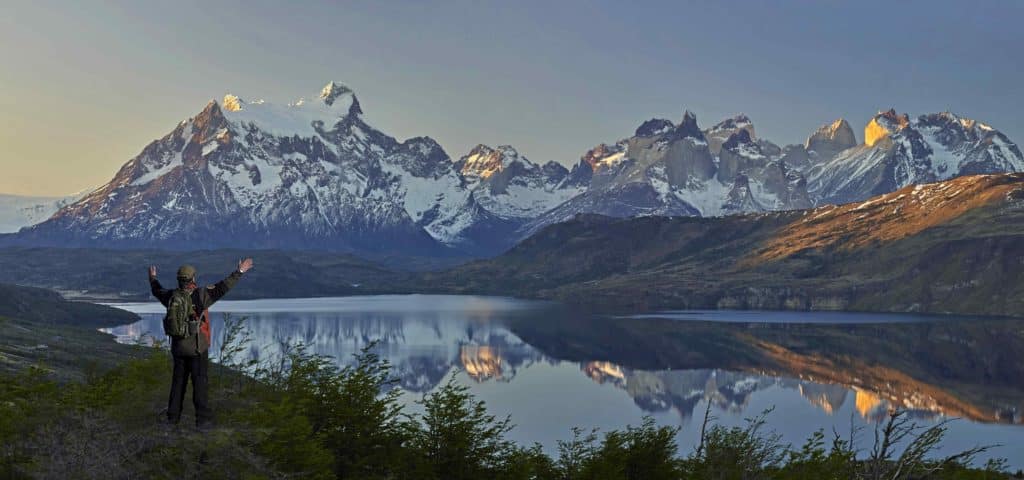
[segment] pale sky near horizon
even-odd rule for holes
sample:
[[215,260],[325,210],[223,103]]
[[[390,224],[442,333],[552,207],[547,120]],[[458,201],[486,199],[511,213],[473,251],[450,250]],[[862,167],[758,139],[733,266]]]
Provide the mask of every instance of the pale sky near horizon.
[[876,111],[892,107],[912,115],[948,110],[992,124],[1018,143],[1024,143],[1024,1],[798,2],[700,2],[528,1],[506,2],[156,1],[6,0],[0,11],[0,193],[59,195],[100,186],[146,145],[226,93],[284,103],[314,94],[331,79],[353,87],[371,124],[400,139],[421,135],[433,136],[456,159],[478,143],[512,145],[533,161],[572,164],[591,146],[629,136],[642,121],[659,116],[679,121],[685,108],[694,111],[702,128],[742,111],[752,118],[759,135],[780,144],[801,143],[812,130],[840,116],[849,119],[860,141],[864,124]]

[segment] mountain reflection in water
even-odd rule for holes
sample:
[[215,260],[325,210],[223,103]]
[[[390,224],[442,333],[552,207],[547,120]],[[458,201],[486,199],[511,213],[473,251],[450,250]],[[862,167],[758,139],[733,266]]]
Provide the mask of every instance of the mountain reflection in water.
[[[574,426],[620,428],[649,415],[661,423],[683,426],[680,441],[684,449],[694,441],[693,415],[710,402],[721,424],[736,424],[774,405],[768,424],[797,445],[814,429],[847,431],[883,420],[891,407],[906,408],[923,424],[950,417],[964,417],[951,428],[949,449],[981,443],[1008,444],[994,454],[1010,458],[1014,467],[1024,463],[1024,384],[1024,321],[996,319],[963,319],[901,323],[899,315],[879,315],[877,324],[866,323],[863,314],[852,324],[840,324],[843,315],[829,314],[829,324],[813,324],[813,313],[770,314],[771,322],[756,322],[757,316],[747,311],[723,323],[651,317],[629,318],[590,315],[550,304],[481,297],[423,296],[392,296],[220,303],[214,310],[245,318],[253,340],[247,355],[265,360],[281,354],[286,345],[301,342],[313,353],[331,356],[344,363],[371,342],[378,342],[375,351],[392,364],[406,403],[415,410],[414,401],[453,374],[498,415],[510,414],[517,425],[512,439],[552,446]],[[143,316],[139,322],[106,330],[126,342],[161,333],[161,307],[153,304],[120,305]],[[214,332],[223,332],[223,316],[214,314]]]

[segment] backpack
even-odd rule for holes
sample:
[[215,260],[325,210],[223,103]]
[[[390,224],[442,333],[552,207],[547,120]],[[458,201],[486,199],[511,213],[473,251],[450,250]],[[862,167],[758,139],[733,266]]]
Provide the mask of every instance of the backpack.
[[179,339],[196,332],[190,332],[190,323],[195,321],[193,317],[195,316],[194,307],[191,292],[180,288],[174,291],[168,303],[166,316],[163,321],[164,333],[173,338]]

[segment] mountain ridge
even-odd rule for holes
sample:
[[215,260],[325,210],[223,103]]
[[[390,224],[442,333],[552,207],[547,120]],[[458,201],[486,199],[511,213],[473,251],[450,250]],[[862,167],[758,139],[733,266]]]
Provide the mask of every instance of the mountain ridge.
[[[641,123],[631,136],[587,150],[571,169],[553,161],[533,162],[509,145],[479,145],[455,160],[431,137],[419,136],[400,141],[368,124],[354,90],[333,80],[316,93],[282,106],[229,94],[210,102],[195,116],[185,120],[123,165],[111,181],[77,201],[58,206],[52,215],[13,234],[0,236],[0,244],[129,248],[152,247],[179,249],[240,247],[328,250],[371,255],[406,254],[444,258],[489,256],[501,253],[546,226],[589,213],[624,218],[655,215],[712,217],[753,212],[803,209],[822,204],[860,201],[910,185],[974,174],[1024,171],[1024,158],[1016,144],[990,125],[947,112],[911,117],[893,110],[881,111],[867,123],[861,144],[847,121],[839,119],[812,132],[803,144],[779,145],[757,136],[753,120],[742,113],[702,129],[695,114],[685,110],[679,123],[657,117]],[[32,223],[49,211],[18,221]]]

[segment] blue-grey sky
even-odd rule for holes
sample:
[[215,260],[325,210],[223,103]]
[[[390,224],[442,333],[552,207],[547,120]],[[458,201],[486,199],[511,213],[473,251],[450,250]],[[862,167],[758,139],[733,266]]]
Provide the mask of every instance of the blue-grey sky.
[[685,108],[696,112],[702,127],[742,111],[752,117],[759,135],[781,144],[801,142],[816,127],[839,117],[848,118],[861,139],[863,125],[876,110],[892,107],[912,115],[946,109],[991,123],[1018,142],[1024,142],[1021,112],[1024,105],[1024,1],[799,2],[769,1],[688,2],[554,1],[481,2],[301,1],[158,1],[6,0],[0,10],[0,193],[63,194],[100,185],[142,147],[226,92],[284,103],[315,92],[330,79],[342,81],[356,90],[370,123],[399,138],[429,134],[456,158],[477,143],[513,145],[532,160],[573,163],[591,146],[628,136],[645,118],[666,117],[678,122]]

